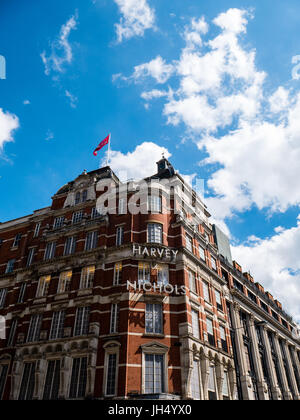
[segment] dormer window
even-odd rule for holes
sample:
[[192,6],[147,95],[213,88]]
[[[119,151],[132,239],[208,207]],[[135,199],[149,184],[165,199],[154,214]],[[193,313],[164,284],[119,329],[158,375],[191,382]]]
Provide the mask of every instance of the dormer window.
[[81,193],[82,192],[77,192],[75,196],[75,205],[79,205],[78,204],[86,202],[88,197],[88,192],[89,191],[85,190]]
[[81,199],[81,195],[80,192],[77,192],[75,198],[75,205],[79,204]]
[[88,192],[89,191],[85,190],[82,192],[82,202],[86,202],[87,200]]

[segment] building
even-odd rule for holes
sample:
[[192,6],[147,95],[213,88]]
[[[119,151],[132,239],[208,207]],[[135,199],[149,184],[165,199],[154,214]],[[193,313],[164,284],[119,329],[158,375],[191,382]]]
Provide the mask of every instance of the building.
[[[82,175],[61,188],[52,198],[52,205],[19,219],[0,224],[0,314],[5,318],[7,338],[0,340],[0,399],[8,400],[55,399],[198,399],[205,400],[264,399],[300,399],[300,344],[295,323],[282,309],[281,305],[231,259],[229,242],[219,229],[209,223],[210,214],[200,198],[181,178],[166,159],[159,160],[156,174],[140,182],[122,183],[108,166]],[[110,211],[105,215],[104,206],[107,201]]]

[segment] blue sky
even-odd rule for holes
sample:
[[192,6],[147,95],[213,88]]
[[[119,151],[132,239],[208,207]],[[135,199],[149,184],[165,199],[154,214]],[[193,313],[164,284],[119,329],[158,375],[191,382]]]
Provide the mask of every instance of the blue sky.
[[86,169],[93,170],[100,164],[91,152],[110,131],[112,135],[111,165],[115,171],[127,171],[127,178],[145,176],[154,171],[155,161],[165,152],[180,173],[205,179],[208,205],[216,220],[231,237],[234,257],[262,283],[300,320],[300,266],[298,249],[300,245],[299,190],[300,125],[297,121],[300,86],[296,65],[300,54],[299,1],[253,1],[147,0],[72,0],[66,1],[2,0],[0,7],[0,54],[6,58],[6,80],[0,80],[0,221],[10,220],[49,205],[51,196],[64,184]]

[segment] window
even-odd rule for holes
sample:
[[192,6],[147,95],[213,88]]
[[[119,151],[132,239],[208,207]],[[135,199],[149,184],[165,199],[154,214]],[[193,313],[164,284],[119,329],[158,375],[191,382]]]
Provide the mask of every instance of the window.
[[269,313],[268,308],[268,307],[264,302],[260,300],[260,303],[262,308],[265,312]]
[[21,241],[22,235],[23,234],[18,233],[15,237],[14,239],[13,246],[14,247],[19,247]]
[[217,307],[220,311],[223,311],[222,301],[221,297],[221,293],[217,290],[215,290],[215,294]]
[[194,360],[193,363],[192,379],[191,383],[192,389],[192,396],[194,400],[199,400],[201,399],[200,390],[200,381],[199,362],[196,360]]
[[193,336],[198,339],[200,339],[200,335],[199,320],[199,312],[193,309],[192,310],[192,324]]
[[96,230],[95,232],[91,232],[87,233],[85,244],[85,250],[91,250],[97,248],[98,242],[98,233]]
[[50,260],[54,258],[56,249],[56,242],[51,242],[46,245],[46,247],[44,256],[44,260]]
[[57,400],[59,396],[60,378],[60,360],[54,360],[48,362],[48,366],[47,371],[45,383],[44,387],[43,400]]
[[168,265],[158,265],[157,272],[157,283],[160,285],[168,285],[169,283],[169,269]]
[[188,251],[193,252],[193,245],[192,238],[188,235],[186,235],[186,249],[187,247]]
[[32,248],[29,250],[26,266],[29,267],[32,265],[34,257],[35,249],[36,248]]
[[203,296],[206,302],[210,302],[210,300],[209,285],[205,282],[203,282]]
[[247,291],[249,299],[250,299],[255,303],[257,303],[256,298],[256,296],[251,292],[247,289]]
[[209,318],[207,318],[206,323],[207,323],[207,327],[208,341],[210,345],[215,346],[215,342],[213,326],[213,321]]
[[25,294],[27,285],[25,282],[23,282],[20,287],[20,289],[17,303],[23,303],[24,301]]
[[36,297],[43,297],[47,296],[51,279],[51,277],[49,274],[48,276],[44,276],[39,279],[39,283],[38,285]]
[[72,271],[67,271],[60,273],[59,282],[57,293],[62,293],[69,292],[71,289]]
[[15,336],[17,328],[18,323],[18,319],[16,317],[14,320],[13,318],[11,325],[8,339],[7,343],[7,347],[13,347],[15,342]]
[[14,271],[14,267],[16,260],[14,259],[10,259],[12,260],[9,260],[7,264],[6,271],[5,273],[8,274],[13,272]]
[[200,245],[198,249],[199,249],[199,251],[200,259],[204,261],[206,260],[205,255],[205,251]]
[[81,196],[80,192],[77,192],[75,196],[75,205],[79,204],[81,200]]
[[125,199],[124,198],[120,198],[119,201],[118,213],[121,214],[126,214],[125,201]]
[[229,400],[229,383],[228,372],[226,371],[224,371],[224,377],[223,381],[222,390],[223,400]]
[[40,338],[40,333],[42,322],[42,315],[40,314],[36,314],[31,317],[27,338],[27,343],[40,341],[39,340]]
[[71,380],[70,387],[69,398],[84,398],[86,393],[87,375],[87,358],[85,357],[83,358],[74,358],[73,361]]
[[82,193],[82,202],[86,202],[87,200],[88,195],[88,191],[86,190],[85,189]]
[[208,387],[208,392],[209,400],[217,400],[216,388],[215,377],[215,367],[211,365],[209,368],[209,372]]
[[118,331],[119,312],[119,304],[115,303],[114,302],[111,306],[111,313],[110,328],[110,332],[111,334],[119,332]]
[[213,270],[217,271],[216,259],[213,257],[211,257],[211,265]]
[[2,288],[1,290],[0,288],[0,308],[3,308],[5,303],[7,293],[7,289],[6,288]]
[[52,340],[63,338],[64,334],[65,311],[58,311],[53,314],[51,327],[49,339]]
[[102,216],[100,212],[98,212],[96,207],[92,209],[91,215],[91,219],[97,219],[101,217]]
[[114,267],[114,271],[113,284],[115,285],[119,285],[121,283],[122,279],[122,262],[118,263],[116,263]]
[[117,363],[117,354],[108,354],[107,370],[106,391],[106,396],[112,396],[116,394],[116,383]]
[[157,354],[145,354],[145,394],[163,393],[165,388],[164,381],[164,356]]
[[83,212],[81,211],[79,212],[77,212],[73,213],[72,219],[72,223],[75,224],[80,223],[82,220],[83,216]]
[[0,365],[0,400],[2,399],[2,395],[3,395],[6,382],[7,375],[8,371],[8,365]]
[[37,223],[35,226],[34,234],[33,237],[35,238],[39,236],[40,229],[41,227],[41,223]]
[[146,307],[145,324],[146,328],[145,329],[146,333],[155,334],[162,334],[163,332],[163,324],[162,305],[160,304],[148,304],[147,302]]
[[192,292],[196,293],[196,277],[194,272],[190,270],[189,270],[188,274],[189,278],[189,287]]
[[124,228],[122,227],[118,227],[116,233],[116,246],[121,246],[123,244],[124,238]]
[[228,352],[228,347],[226,337],[226,331],[224,327],[222,326],[220,326],[220,331],[221,341],[222,349],[226,352]]
[[34,362],[32,363],[25,363],[24,366],[23,374],[20,391],[19,396],[19,400],[32,400],[34,392],[35,384],[35,364]]
[[62,227],[65,219],[64,216],[60,216],[62,217],[58,217],[54,219],[53,229],[58,229]]
[[148,242],[151,243],[159,243],[161,244],[163,242],[162,237],[163,232],[162,225],[160,224],[155,223],[152,223],[148,224]]
[[233,283],[235,288],[241,292],[244,293],[244,289],[242,284],[236,280],[234,279],[233,278]]
[[93,287],[93,284],[95,272],[95,266],[87,266],[89,267],[84,267],[81,272],[81,279],[80,288],[83,289],[87,289]]
[[76,318],[75,323],[74,336],[80,336],[87,335],[89,331],[89,323],[90,307],[79,307],[78,309],[77,307]]
[[150,264],[148,263],[139,262],[138,267],[138,282],[141,283],[150,283]]
[[160,196],[150,195],[152,196],[148,196],[148,211],[150,211],[152,213],[161,213],[162,209],[162,200]]
[[68,237],[65,242],[64,253],[65,256],[74,254],[76,247],[76,237]]

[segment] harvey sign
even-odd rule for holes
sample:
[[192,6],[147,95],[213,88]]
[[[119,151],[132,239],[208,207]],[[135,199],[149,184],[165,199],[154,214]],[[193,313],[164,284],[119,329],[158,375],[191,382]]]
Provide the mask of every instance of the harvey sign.
[[169,248],[150,247],[137,245],[133,245],[132,251],[133,255],[141,255],[139,256],[161,259],[165,259],[176,260],[177,254],[178,254],[178,250],[169,249]]

